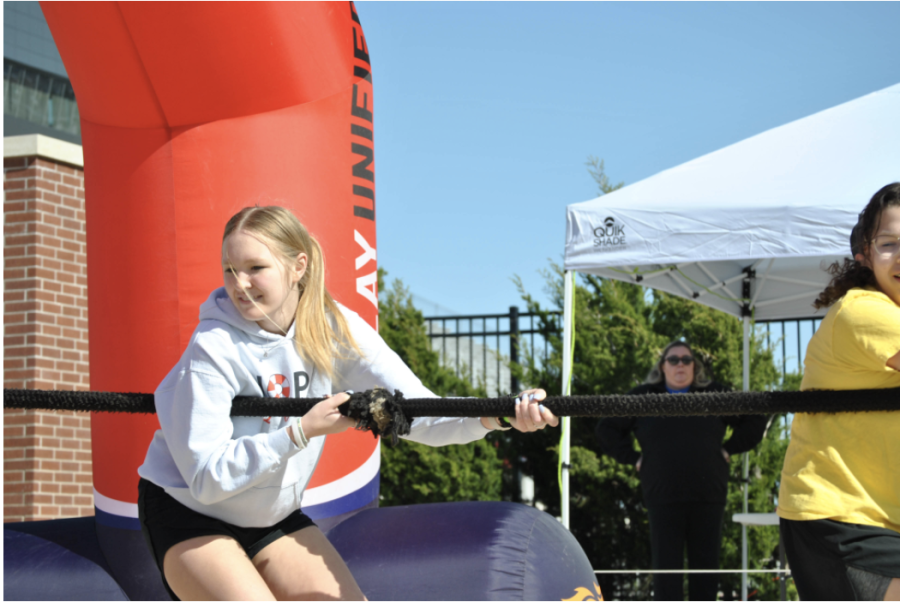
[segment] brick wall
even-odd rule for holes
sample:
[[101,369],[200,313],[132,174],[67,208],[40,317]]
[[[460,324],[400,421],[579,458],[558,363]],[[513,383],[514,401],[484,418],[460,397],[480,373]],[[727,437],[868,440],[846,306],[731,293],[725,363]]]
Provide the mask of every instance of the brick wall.
[[7,410],[4,414],[4,522],[13,522],[93,515],[92,474],[90,439],[90,415],[84,413]]
[[[86,261],[83,170],[79,167],[39,155],[10,157],[8,138],[4,140],[4,388],[83,390],[89,389]],[[90,430],[89,413],[4,410],[4,522],[93,515]]]

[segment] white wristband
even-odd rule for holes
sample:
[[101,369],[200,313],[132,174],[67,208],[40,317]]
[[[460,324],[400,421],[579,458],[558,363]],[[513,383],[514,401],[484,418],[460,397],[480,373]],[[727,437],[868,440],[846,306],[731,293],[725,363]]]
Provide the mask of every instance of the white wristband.
[[299,417],[292,421],[290,427],[294,442],[300,450],[305,449],[309,443],[303,431],[300,418]]

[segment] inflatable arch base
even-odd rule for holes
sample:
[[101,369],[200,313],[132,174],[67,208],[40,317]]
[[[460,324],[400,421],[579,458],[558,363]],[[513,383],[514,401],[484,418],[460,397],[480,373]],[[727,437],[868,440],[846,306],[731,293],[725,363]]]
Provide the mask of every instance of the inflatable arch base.
[[[369,600],[523,600],[602,599],[590,563],[575,538],[551,516],[525,505],[501,502],[459,502],[367,509],[335,526],[325,534],[342,555]],[[164,600],[168,598],[140,531],[109,528],[95,522],[93,517],[4,524],[4,599],[9,600]]]

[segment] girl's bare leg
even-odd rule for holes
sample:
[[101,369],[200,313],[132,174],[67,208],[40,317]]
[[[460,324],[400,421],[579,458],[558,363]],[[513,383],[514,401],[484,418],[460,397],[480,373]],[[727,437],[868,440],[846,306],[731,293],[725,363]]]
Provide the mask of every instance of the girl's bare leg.
[[317,527],[311,526],[274,541],[254,557],[253,563],[277,600],[366,600],[364,595],[340,555]]
[[900,578],[893,578],[887,589],[884,599],[886,601],[900,601]]
[[275,597],[245,552],[233,538],[220,535],[193,538],[175,545],[167,552],[164,561],[164,574],[169,585],[181,600],[275,600]]

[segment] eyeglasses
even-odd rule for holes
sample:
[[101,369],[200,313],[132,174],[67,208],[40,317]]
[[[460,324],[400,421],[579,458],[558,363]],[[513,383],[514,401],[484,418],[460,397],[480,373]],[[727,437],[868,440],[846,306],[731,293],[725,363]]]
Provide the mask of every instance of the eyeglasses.
[[665,361],[669,363],[670,365],[675,366],[680,362],[684,365],[691,365],[695,359],[691,355],[679,356],[673,356],[665,357]]
[[875,236],[872,240],[872,249],[879,255],[886,258],[896,254],[900,248],[900,236],[898,236],[887,234],[882,234]]

